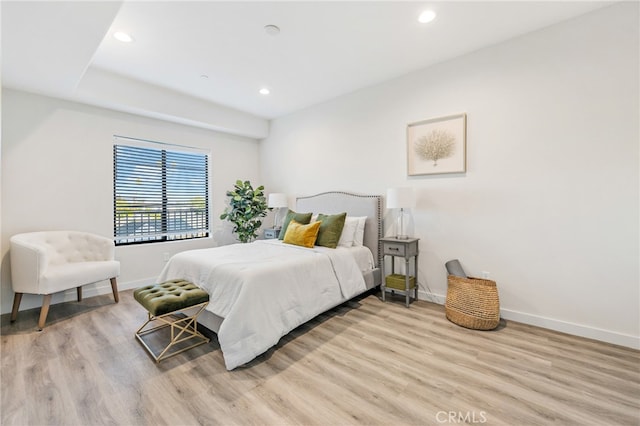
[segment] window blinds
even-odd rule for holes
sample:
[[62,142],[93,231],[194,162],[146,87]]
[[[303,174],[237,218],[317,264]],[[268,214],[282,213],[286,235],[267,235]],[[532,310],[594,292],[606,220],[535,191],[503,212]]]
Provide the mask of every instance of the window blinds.
[[169,149],[158,149],[135,145],[115,144],[113,152],[114,160],[114,235],[116,245],[159,241],[187,239],[205,237],[209,236],[208,155],[199,152],[181,151],[173,146]]

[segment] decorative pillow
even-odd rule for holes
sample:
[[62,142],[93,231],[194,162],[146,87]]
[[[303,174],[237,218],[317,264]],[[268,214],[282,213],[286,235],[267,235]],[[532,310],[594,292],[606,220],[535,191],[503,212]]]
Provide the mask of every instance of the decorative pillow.
[[355,234],[358,223],[358,218],[347,216],[345,222],[340,238],[338,242],[338,247],[353,247],[354,243]]
[[356,246],[363,246],[365,223],[367,218],[368,217],[365,216],[361,217],[355,217],[355,219],[358,219],[358,224],[356,228],[353,245]]
[[314,247],[318,234],[321,222],[313,222],[309,224],[301,224],[293,219],[289,223],[283,241],[285,243],[292,244],[309,248]]
[[312,213],[298,213],[289,209],[285,218],[281,229],[279,235],[279,240],[283,240],[287,230],[287,228],[291,220],[295,220],[301,224],[309,224],[311,220]]
[[316,242],[316,245],[331,248],[336,248],[344,226],[346,218],[346,212],[338,214],[332,215],[318,214],[318,220],[321,224]]

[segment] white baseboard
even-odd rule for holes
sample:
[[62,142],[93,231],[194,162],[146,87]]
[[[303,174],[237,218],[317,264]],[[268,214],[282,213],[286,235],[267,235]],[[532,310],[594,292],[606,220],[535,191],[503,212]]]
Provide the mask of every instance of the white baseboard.
[[631,348],[636,349],[640,349],[640,337],[615,332],[568,322],[521,312],[505,309],[501,309],[500,313],[502,318],[557,331],[577,336],[588,338]]
[[134,281],[125,282],[122,286],[118,285],[119,286],[119,290],[126,290],[133,289],[149,285],[154,285],[157,281],[157,277],[152,277],[148,278]]
[[442,305],[445,305],[446,295],[441,295],[428,292],[425,292],[419,289],[418,292],[418,298],[419,300],[423,300]]
[[[86,285],[82,287],[83,298],[88,298],[100,295],[108,294],[112,294],[112,290],[109,279],[98,283]],[[41,307],[43,299],[41,295],[37,295],[25,293],[23,296],[19,311],[23,311]],[[54,293],[52,296],[51,305],[67,302],[77,301],[77,291],[75,287],[62,292]],[[155,283],[156,277],[153,277],[144,279],[126,282],[118,282],[118,290],[121,291],[136,288]],[[0,312],[4,314],[11,312],[11,305],[7,305],[6,312]]]
[[[83,286],[83,298],[92,297],[105,294],[112,294],[112,289],[109,280],[96,286]],[[125,282],[118,282],[118,290],[120,291],[132,289],[156,283],[155,282],[155,278],[147,278],[147,279]],[[77,293],[75,288],[63,292],[63,299],[55,303],[57,303],[77,300]]]
[[[640,349],[640,337],[615,332],[549,318],[502,308],[500,309],[501,318],[539,327],[587,338],[636,349]],[[444,305],[446,299],[446,295],[441,295],[418,290],[418,299],[428,301],[439,304]]]

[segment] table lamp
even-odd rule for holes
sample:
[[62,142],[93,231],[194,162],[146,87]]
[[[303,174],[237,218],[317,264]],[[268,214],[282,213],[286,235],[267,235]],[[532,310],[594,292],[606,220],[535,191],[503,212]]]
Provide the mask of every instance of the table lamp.
[[271,193],[268,197],[268,207],[276,210],[274,217],[274,224],[273,228],[278,229],[281,227],[277,225],[278,214],[279,215],[280,208],[289,206],[288,205],[287,195],[283,193]]
[[413,188],[409,187],[401,187],[397,188],[391,188],[387,190],[387,196],[386,205],[388,209],[393,209],[400,208],[400,226],[396,228],[396,238],[401,239],[406,239],[409,237],[405,234],[404,225],[404,209],[415,207],[415,197]]

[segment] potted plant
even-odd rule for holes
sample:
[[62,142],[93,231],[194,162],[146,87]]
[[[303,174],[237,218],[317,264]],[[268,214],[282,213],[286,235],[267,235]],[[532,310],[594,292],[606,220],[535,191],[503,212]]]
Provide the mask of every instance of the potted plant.
[[232,191],[227,191],[226,195],[230,198],[229,205],[220,217],[221,220],[228,220],[234,224],[233,232],[237,234],[238,240],[243,243],[249,242],[258,236],[257,232],[262,224],[261,218],[266,216],[267,212],[267,202],[264,193],[264,186],[260,186],[254,189],[249,181],[245,181],[237,180]]

